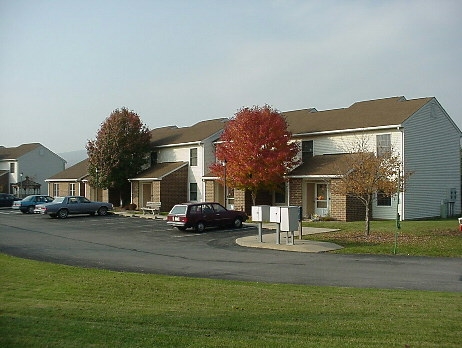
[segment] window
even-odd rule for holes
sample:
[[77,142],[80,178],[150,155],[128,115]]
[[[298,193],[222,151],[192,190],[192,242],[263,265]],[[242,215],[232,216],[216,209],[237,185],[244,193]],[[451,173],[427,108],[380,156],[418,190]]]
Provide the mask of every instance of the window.
[[377,195],[377,206],[391,206],[391,196],[387,195],[386,194],[382,192],[378,192]]
[[197,183],[190,183],[190,201],[197,201],[198,192]]
[[327,208],[327,184],[316,184],[316,208]]
[[75,194],[75,183],[70,183],[69,186],[69,195],[74,196]]
[[57,183],[53,183],[53,196],[55,197],[59,196],[59,184]]
[[197,166],[197,148],[191,148],[190,151],[190,165],[193,166]]
[[11,174],[15,173],[15,163],[10,163],[10,172]]
[[377,156],[383,156],[391,153],[391,135],[389,134],[382,134],[376,136],[377,154]]
[[302,141],[302,162],[306,163],[305,162],[310,158],[313,157],[313,141],[311,140],[309,141]]
[[220,205],[218,204],[212,204],[213,208],[216,213],[226,212],[226,209]]

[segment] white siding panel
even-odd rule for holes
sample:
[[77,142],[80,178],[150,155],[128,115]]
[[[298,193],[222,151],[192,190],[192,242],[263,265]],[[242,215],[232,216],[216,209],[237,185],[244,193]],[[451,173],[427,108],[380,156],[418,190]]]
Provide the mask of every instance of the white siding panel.
[[375,132],[343,134],[326,136],[314,138],[314,155],[332,154],[341,153],[356,152],[362,143],[368,151],[375,152],[376,150],[376,135],[383,134],[391,134],[391,143],[393,149],[399,152],[401,148],[402,140],[401,131],[395,129],[391,129],[387,131],[382,130]]
[[404,140],[405,170],[414,172],[409,180],[404,199],[404,219],[416,219],[440,215],[440,208],[442,200],[449,198],[449,189],[457,188],[457,197],[454,211],[457,216],[461,212],[460,200],[460,132],[454,125],[440,105],[434,100],[427,104],[404,123]]

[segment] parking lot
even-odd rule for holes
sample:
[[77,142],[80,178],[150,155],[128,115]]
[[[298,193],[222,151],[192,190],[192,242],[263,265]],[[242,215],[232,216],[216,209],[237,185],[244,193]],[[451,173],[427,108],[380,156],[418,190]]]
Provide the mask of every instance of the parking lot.
[[0,209],[0,252],[16,256],[64,264],[124,271],[263,282],[360,287],[416,289],[450,291],[462,291],[462,259],[391,256],[312,254],[241,247],[234,242],[238,237],[258,234],[256,227],[247,226],[242,229],[209,229],[200,234],[193,231],[180,231],[170,227],[162,220],[146,219],[113,215],[103,217],[95,216],[73,216],[63,220],[32,214],[25,214],[9,209]]

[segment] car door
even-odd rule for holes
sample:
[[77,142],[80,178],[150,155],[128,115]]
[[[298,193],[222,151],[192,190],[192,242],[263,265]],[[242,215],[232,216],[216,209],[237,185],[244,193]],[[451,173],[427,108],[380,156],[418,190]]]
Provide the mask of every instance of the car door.
[[211,204],[207,203],[203,204],[202,205],[202,215],[204,222],[206,226],[216,226],[216,217],[215,212]]
[[218,225],[228,225],[232,223],[232,218],[230,215],[229,211],[224,208],[224,207],[217,203],[213,203],[212,206],[214,210],[215,214],[215,224]]
[[78,197],[69,197],[67,207],[70,214],[76,214],[81,213],[80,209],[81,209]]

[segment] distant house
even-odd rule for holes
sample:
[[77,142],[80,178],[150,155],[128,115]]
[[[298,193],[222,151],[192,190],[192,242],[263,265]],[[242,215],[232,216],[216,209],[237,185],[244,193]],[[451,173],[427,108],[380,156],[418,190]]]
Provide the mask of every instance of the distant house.
[[228,119],[215,119],[200,122],[190,127],[180,127],[173,126],[158,128],[151,131],[151,141],[152,151],[150,155],[150,166],[133,178],[130,178],[131,186],[131,202],[140,207],[146,206],[146,202],[160,202],[162,211],[169,211],[175,204],[188,201],[200,201],[205,200],[205,185],[203,178],[210,165],[215,161],[214,150],[214,143],[220,136]]
[[31,194],[45,194],[47,189],[45,179],[61,171],[65,168],[66,161],[62,158],[39,143],[21,144],[16,147],[8,147],[0,146],[0,192],[11,193],[21,197]]
[[52,176],[45,180],[47,184],[48,194],[53,197],[71,195],[78,195],[87,197],[91,200],[106,201],[108,200],[108,195],[107,190],[96,189],[89,184],[88,163],[88,158],[78,163]]

